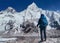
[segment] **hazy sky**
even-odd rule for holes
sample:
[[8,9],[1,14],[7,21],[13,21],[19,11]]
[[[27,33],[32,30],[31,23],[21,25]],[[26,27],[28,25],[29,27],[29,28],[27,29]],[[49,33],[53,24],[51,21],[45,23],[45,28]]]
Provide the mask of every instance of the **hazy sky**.
[[3,10],[10,6],[14,8],[15,9],[17,10],[15,11],[21,11],[27,8],[27,6],[31,4],[33,2],[34,2],[38,5],[37,6],[43,9],[50,10],[60,10],[60,0],[0,0],[0,10]]

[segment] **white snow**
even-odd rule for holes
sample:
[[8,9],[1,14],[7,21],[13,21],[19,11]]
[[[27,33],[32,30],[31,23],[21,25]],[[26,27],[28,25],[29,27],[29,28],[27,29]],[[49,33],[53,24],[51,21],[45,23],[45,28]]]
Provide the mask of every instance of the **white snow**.
[[[60,26],[60,16],[59,13],[55,11],[44,10],[38,7],[34,2],[27,7],[28,8],[20,12],[16,12],[16,10],[11,7],[9,7],[5,10],[0,11],[0,31],[4,31],[5,29],[4,28],[8,21],[11,20],[15,22],[15,24],[14,23],[15,27],[18,27],[19,28],[20,24],[22,24],[23,23],[23,21],[27,21],[27,20],[34,20],[33,22],[35,23],[35,25],[37,25],[37,21],[36,20],[38,20],[40,18],[41,13],[43,13],[46,17],[47,18],[48,22],[50,24],[51,21],[50,21],[50,19],[53,19],[51,17],[53,15],[54,18],[58,22]],[[52,28],[48,25],[48,27]],[[51,14],[54,13],[54,14]],[[49,28],[46,28],[49,29]],[[37,19],[35,20],[35,19]]]
[[18,38],[0,38],[0,42],[12,41],[16,40]]

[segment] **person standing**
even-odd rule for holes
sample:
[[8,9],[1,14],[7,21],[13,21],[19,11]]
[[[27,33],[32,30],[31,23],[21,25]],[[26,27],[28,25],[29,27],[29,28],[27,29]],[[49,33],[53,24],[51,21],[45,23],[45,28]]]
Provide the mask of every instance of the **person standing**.
[[[44,41],[46,41],[46,32],[46,28],[48,24],[48,22],[44,14],[41,14],[41,19],[40,17],[37,25],[37,28],[39,25],[40,31],[41,39],[42,43]],[[44,37],[43,39],[43,35],[44,33]],[[45,40],[43,40],[44,38]]]

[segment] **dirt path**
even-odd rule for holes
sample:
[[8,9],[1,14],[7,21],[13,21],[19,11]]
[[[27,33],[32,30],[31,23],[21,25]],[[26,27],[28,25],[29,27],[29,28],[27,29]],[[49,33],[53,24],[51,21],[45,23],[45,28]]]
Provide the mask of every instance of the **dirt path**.
[[[8,37],[9,36],[9,37],[12,37],[12,36],[16,37],[17,39],[16,41],[9,41],[4,43],[38,43],[40,40],[38,37],[35,37],[35,36],[38,36],[38,33],[32,33],[32,34],[31,33],[25,34],[24,35],[21,33],[21,34],[20,33],[14,34],[12,32],[11,34],[13,34],[13,35],[10,36],[10,34],[3,34],[3,37]],[[49,30],[47,31],[47,40],[43,42],[40,42],[40,43],[60,43],[60,30]],[[29,36],[29,37],[26,37],[26,36]],[[23,36],[23,37],[20,37]],[[30,37],[30,36],[32,36]],[[25,37],[24,36],[25,36]],[[34,36],[34,37],[33,36]]]
[[[25,38],[25,41],[24,39],[20,39],[16,41],[16,43],[60,43],[60,38],[47,38],[47,40],[43,42],[38,42],[40,41],[36,38],[37,39],[33,38]],[[11,41],[11,43],[12,43],[12,42]],[[14,42],[14,43],[15,43],[15,42]]]

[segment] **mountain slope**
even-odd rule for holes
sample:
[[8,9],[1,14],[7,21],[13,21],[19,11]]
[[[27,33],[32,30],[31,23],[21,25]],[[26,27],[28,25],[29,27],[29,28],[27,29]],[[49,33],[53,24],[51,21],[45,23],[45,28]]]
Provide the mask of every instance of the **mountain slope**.
[[0,11],[0,31],[3,30],[4,30],[5,26],[9,21],[10,20],[11,20],[16,23],[14,23],[16,29],[16,27],[20,28],[20,24],[24,23],[22,22],[25,21],[29,20],[30,22],[34,22],[36,26],[37,24],[37,22],[40,17],[40,16],[42,12],[46,17],[47,19],[49,24],[47,28],[52,29],[50,28],[54,28],[50,26],[52,22],[52,25],[54,21],[57,21],[60,26],[60,14],[58,12],[54,11],[44,10],[40,8],[33,2],[33,3],[28,6],[27,9],[24,10],[20,12],[16,12],[16,10],[11,7],[9,7],[5,10]]

